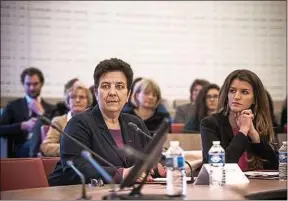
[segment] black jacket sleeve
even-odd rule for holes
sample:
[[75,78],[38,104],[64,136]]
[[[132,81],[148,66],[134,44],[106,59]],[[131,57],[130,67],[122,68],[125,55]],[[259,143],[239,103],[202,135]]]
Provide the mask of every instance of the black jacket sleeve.
[[0,118],[0,136],[3,137],[7,137],[13,135],[25,134],[27,132],[24,132],[21,128],[21,122],[14,122],[14,112],[13,107],[10,102],[3,110],[3,112]]
[[249,145],[248,137],[241,133],[239,133],[233,137],[233,139],[229,142],[227,146],[223,146],[224,143],[228,141],[225,135],[222,135],[221,130],[219,124],[214,116],[208,116],[201,121],[200,131],[201,133],[202,146],[203,162],[206,163],[208,162],[208,153],[213,143],[213,141],[220,141],[221,146],[225,149],[225,162],[228,163],[238,163],[239,159],[243,153],[245,151],[246,151]]
[[[64,172],[70,169],[66,164],[68,160],[73,160],[74,163],[77,169],[78,168],[80,172],[82,172],[86,179],[86,182],[88,182],[92,179],[96,179],[100,177],[100,175],[90,163],[85,159],[81,156],[81,152],[84,148],[66,136],[61,134],[61,139],[60,148],[62,168]],[[76,117],[71,119],[66,126],[64,131],[71,136],[76,139],[84,145],[89,148],[91,147],[91,133],[87,124],[86,126],[84,121]],[[114,168],[107,166],[101,166],[112,176],[117,172]],[[73,177],[78,176],[75,174],[69,174]],[[71,180],[75,180],[72,177]]]
[[261,158],[263,161],[263,165],[264,169],[267,169],[274,170],[278,169],[279,162],[278,161],[278,152],[275,147],[273,147],[268,143],[268,139],[265,137],[261,137],[260,139],[260,143],[251,143],[251,147],[250,151]]

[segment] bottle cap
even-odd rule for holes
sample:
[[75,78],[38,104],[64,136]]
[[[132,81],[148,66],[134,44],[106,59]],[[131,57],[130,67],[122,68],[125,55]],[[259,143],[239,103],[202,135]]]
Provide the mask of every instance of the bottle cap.
[[220,145],[220,141],[213,141],[213,145]]
[[179,146],[179,141],[170,141],[170,146]]

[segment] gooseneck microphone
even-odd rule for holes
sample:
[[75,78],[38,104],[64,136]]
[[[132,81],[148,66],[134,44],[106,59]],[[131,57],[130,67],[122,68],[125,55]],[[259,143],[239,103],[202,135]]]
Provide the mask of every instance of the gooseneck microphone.
[[123,151],[127,156],[131,156],[137,159],[144,160],[148,159],[147,158],[147,155],[139,151],[128,145],[126,145],[122,148],[120,148],[120,151]]
[[[144,132],[144,131],[139,128],[135,123],[131,122],[130,123],[129,121],[128,126],[136,132],[141,134],[147,137],[148,138],[150,139],[148,140],[153,140],[153,137],[152,137]],[[165,151],[166,150],[169,148],[163,147]],[[164,158],[165,160],[165,156],[163,156]]]
[[109,194],[109,199],[113,199],[116,198],[116,188],[115,183],[111,176],[95,161],[91,155],[91,153],[85,150],[84,149],[81,153],[81,155],[93,165],[93,166],[101,175],[106,181],[106,182],[111,184],[112,186],[112,190],[110,196]]
[[[130,123],[129,121],[128,126],[131,128],[136,132],[141,134],[145,136],[151,140],[154,138],[152,137],[144,132],[144,131],[139,128],[135,123],[131,122]],[[140,159],[144,158],[142,157],[144,156],[138,153],[134,152],[133,151],[130,147],[127,147],[127,148],[123,150],[128,154],[138,158]],[[191,181],[188,183],[193,183],[194,181],[194,173],[192,167],[189,162],[185,160],[185,162],[188,166],[191,172]],[[162,154],[162,159],[165,160],[166,156]],[[164,151],[168,150],[168,148],[163,146],[163,148],[166,150]]]
[[82,190],[81,197],[78,199],[84,200],[88,200],[91,198],[87,196],[85,186],[86,182],[85,180],[85,176],[76,168],[71,160],[68,160],[67,163],[68,166],[72,168],[79,177],[80,177],[82,185]]
[[39,119],[43,121],[45,123],[49,125],[56,130],[64,135],[70,139],[75,142],[83,148],[91,153],[100,160],[117,171],[118,169],[111,163],[103,158],[99,155],[97,154],[88,147],[76,139],[60,129],[55,125],[51,123],[51,122],[47,117],[43,116],[39,116]]
[[92,158],[91,153],[85,150],[84,149],[81,153],[82,156],[91,163],[96,170],[103,176],[106,181],[106,182],[110,183],[114,183],[114,182],[112,178],[98,163]]
[[147,134],[138,127],[135,123],[131,122],[129,122],[128,125],[129,127],[135,131],[135,132],[140,133],[145,136],[151,140],[154,139],[149,135]]

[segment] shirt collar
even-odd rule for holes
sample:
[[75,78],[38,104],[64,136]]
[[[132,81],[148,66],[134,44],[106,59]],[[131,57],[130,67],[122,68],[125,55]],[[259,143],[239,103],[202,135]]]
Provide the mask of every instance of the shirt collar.
[[[25,96],[27,103],[29,103],[34,99],[36,98],[31,98],[31,97],[27,95]],[[37,96],[36,100],[37,98],[37,102],[41,103],[39,102],[41,102],[41,97],[39,96],[41,95]]]
[[72,114],[70,110],[67,114],[67,122],[72,118]]

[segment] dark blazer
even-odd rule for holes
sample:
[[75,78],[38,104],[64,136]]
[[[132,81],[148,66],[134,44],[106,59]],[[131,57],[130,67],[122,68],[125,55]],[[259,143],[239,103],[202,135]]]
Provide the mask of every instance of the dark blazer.
[[[157,130],[165,118],[168,118],[169,120],[169,132],[171,132],[171,118],[169,113],[168,112],[160,111],[156,108],[154,113],[152,116],[145,120],[143,120],[145,124],[149,131],[150,135],[153,136],[154,134]],[[127,113],[136,116],[140,119],[140,117],[134,112],[135,106],[134,106],[129,109],[127,108],[124,112],[122,109],[122,113]]]
[[185,125],[183,131],[183,132],[187,133],[191,132],[195,132],[193,133],[198,132],[199,134],[200,130],[200,120],[197,118],[193,116],[192,115],[189,119],[189,120]]
[[[119,151],[116,144],[105,123],[101,112],[98,106],[91,109],[73,117],[67,124],[64,131],[85,145],[118,168],[127,168],[133,166],[136,162],[132,159],[127,157]],[[78,177],[66,164],[67,160],[73,160],[75,165],[85,176],[87,184],[92,179],[98,179],[100,175],[89,162],[82,157],[81,156],[82,147],[64,135],[61,135],[60,148],[60,161],[58,162],[54,172],[49,177],[49,183],[51,186],[60,185],[71,185],[81,183]],[[132,122],[139,126],[144,132],[148,132],[148,131],[145,125],[140,119],[135,116],[121,113],[119,118],[122,136],[124,144],[127,144],[140,151],[144,151],[146,145],[148,140],[145,136],[140,135],[129,128],[127,123]],[[96,161],[113,177],[117,171],[102,161],[93,156]]]
[[[27,136],[27,132],[22,130],[21,129],[21,122],[26,121],[29,119],[29,111],[26,98],[24,97],[25,98],[20,98],[10,102],[7,105],[4,109],[2,114],[0,118],[0,137],[3,137],[8,138],[8,157],[15,157],[16,152],[20,145],[22,145],[26,140]],[[45,116],[51,116],[52,111],[54,110],[54,106],[50,104],[43,99],[41,99],[41,105],[42,103],[44,110],[45,108]]]
[[273,150],[269,144],[267,139],[261,136],[260,143],[252,143],[251,139],[247,136],[240,132],[234,136],[228,117],[223,114],[223,111],[209,116],[205,118],[201,121],[200,131],[201,131],[202,144],[203,162],[206,163],[208,162],[208,152],[212,145],[212,141],[220,141],[221,146],[225,149],[225,161],[228,163],[237,163],[244,152],[247,151],[253,153],[263,159],[267,159],[267,162],[263,162],[264,169],[272,169],[274,170],[278,168],[278,160],[277,151]]
[[194,115],[193,114],[195,109],[195,104],[193,103],[190,103],[182,105],[176,107],[176,112],[175,117],[173,122],[176,123],[187,123],[190,117]]

